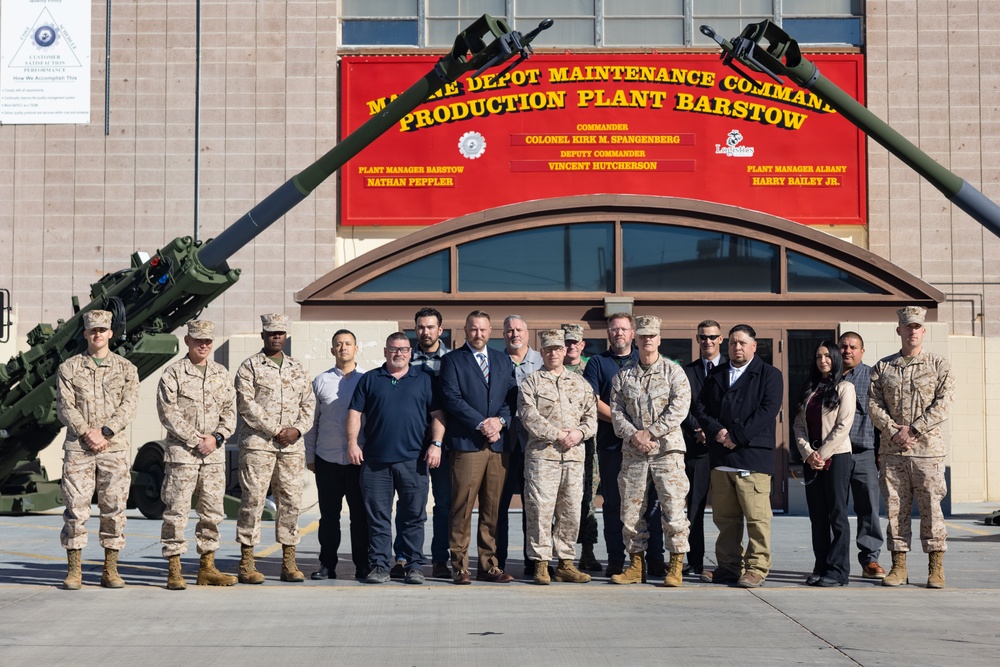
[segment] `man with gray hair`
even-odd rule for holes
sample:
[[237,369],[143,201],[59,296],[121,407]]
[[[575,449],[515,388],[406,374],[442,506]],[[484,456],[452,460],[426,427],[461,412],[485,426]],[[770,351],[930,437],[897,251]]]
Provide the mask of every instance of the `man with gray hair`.
[[887,538],[892,555],[892,568],[882,581],[883,586],[897,586],[908,583],[905,554],[910,550],[912,502],[915,498],[920,516],[920,535],[923,548],[929,555],[928,588],[944,588],[943,554],[946,549],[946,526],[940,504],[947,491],[945,476],[945,443],[940,429],[949,416],[954,399],[955,383],[948,360],[923,349],[926,309],[914,305],[897,310],[898,324],[896,331],[901,340],[901,351],[882,359],[872,368],[869,409],[871,420],[881,434],[880,457],[880,479],[888,517]]
[[59,366],[56,384],[57,417],[67,427],[61,489],[65,505],[64,526],[60,535],[62,546],[67,550],[68,573],[63,585],[66,590],[79,590],[82,585],[81,551],[87,544],[86,523],[90,516],[95,486],[100,513],[100,542],[106,554],[100,585],[107,588],[123,588],[124,583],[117,571],[118,552],[125,546],[125,513],[130,484],[129,443],[125,430],[135,417],[140,393],[137,369],[133,364],[110,350],[109,344],[113,335],[111,311],[91,310],[82,315],[87,350],[70,358]]
[[273,490],[277,508],[275,524],[276,541],[283,546],[281,581],[300,582],[306,578],[296,565],[295,552],[300,539],[298,526],[305,469],[305,448],[302,435],[312,427],[316,400],[309,376],[303,364],[283,353],[289,326],[288,316],[282,314],[261,315],[263,349],[243,362],[237,372],[235,382],[238,412],[244,421],[239,436],[239,472],[242,494],[237,523],[237,540],[241,546],[239,582],[249,584],[262,584],[265,576],[255,569],[254,546],[260,542],[261,519],[269,485]]
[[[524,454],[527,441],[527,434],[519,424],[515,406],[510,407],[514,413],[511,428],[507,431],[509,459],[505,482],[500,499],[497,529],[497,558],[500,569],[506,569],[506,562],[508,554],[509,528],[508,512],[513,495],[521,493],[523,502],[524,467]],[[520,386],[527,376],[541,368],[543,364],[541,356],[537,351],[530,347],[528,329],[525,319],[519,315],[513,314],[505,317],[503,337],[507,353],[514,366],[514,378],[516,386]],[[525,578],[532,577],[534,573],[534,566],[528,562],[527,545],[526,519],[522,511],[522,532],[524,539]]]
[[199,519],[195,532],[200,560],[196,584],[227,586],[237,584],[237,577],[218,572],[213,557],[219,546],[220,524],[225,519],[224,500],[226,483],[224,442],[235,432],[236,420],[235,395],[230,374],[225,367],[209,358],[214,344],[215,324],[208,321],[195,320],[188,323],[184,341],[189,353],[165,369],[157,387],[157,408],[160,420],[167,432],[165,443],[165,473],[162,489],[162,497],[165,507],[161,532],[162,554],[169,561],[167,589],[182,590],[187,587],[181,572],[180,556],[187,552],[188,544],[184,534],[191,508],[192,494],[198,495],[197,511]]

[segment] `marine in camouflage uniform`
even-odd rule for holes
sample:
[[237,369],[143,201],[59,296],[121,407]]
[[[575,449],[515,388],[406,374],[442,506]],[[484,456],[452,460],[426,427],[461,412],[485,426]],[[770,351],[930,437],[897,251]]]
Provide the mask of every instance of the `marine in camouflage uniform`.
[[943,554],[946,549],[946,526],[940,504],[947,491],[945,476],[945,445],[941,431],[942,424],[948,418],[954,398],[955,385],[949,362],[945,358],[922,350],[926,310],[913,305],[897,310],[902,347],[900,352],[880,360],[872,369],[869,408],[870,420],[881,434],[880,455],[880,484],[885,501],[888,519],[887,538],[893,557],[892,571],[883,579],[883,585],[894,586],[907,583],[906,554],[911,548],[911,507],[915,497],[920,517],[920,534],[923,550],[930,555],[928,588],[944,588]]
[[578,374],[565,369],[562,362],[565,355],[563,330],[549,330],[541,333],[543,368],[527,376],[519,388],[518,411],[520,422],[527,435],[525,458],[525,489],[524,508],[526,519],[528,557],[536,562],[534,580],[536,584],[549,584],[548,563],[554,552],[559,564],[555,572],[556,581],[584,583],[590,580],[590,575],[580,572],[573,564],[576,538],[579,532],[580,506],[583,495],[584,441],[596,434],[597,422],[596,399],[588,383]]
[[281,352],[287,337],[288,317],[282,314],[261,315],[264,349],[243,362],[236,375],[235,384],[238,411],[243,420],[239,435],[239,471],[242,494],[237,524],[237,538],[242,550],[239,579],[243,583],[263,584],[264,576],[255,570],[252,547],[260,542],[260,524],[268,487],[272,488],[277,507],[276,522],[276,541],[283,546],[283,562],[281,576],[282,581],[304,581],[304,576],[295,563],[295,547],[300,539],[298,525],[304,481],[305,451],[302,435],[312,426],[315,407],[315,398],[308,373],[302,364]]
[[646,550],[649,533],[644,516],[648,499],[646,492],[651,479],[656,490],[661,506],[664,541],[670,552],[670,562],[664,585],[674,587],[682,584],[683,554],[689,551],[689,521],[684,507],[689,487],[684,458],[685,444],[680,426],[686,417],[691,404],[690,386],[686,374],[681,366],[659,355],[661,320],[655,316],[636,317],[640,359],[637,364],[624,369],[613,380],[611,398],[612,423],[616,434],[623,442],[623,464],[618,480],[622,501],[623,538],[632,563],[624,573],[612,577],[612,582],[624,584],[642,581],[643,571],[642,554]]
[[83,314],[87,351],[66,360],[59,367],[56,386],[58,419],[67,427],[61,489],[65,505],[61,544],[67,551],[69,566],[64,588],[78,590],[82,584],[81,550],[87,545],[86,523],[90,516],[92,499],[96,486],[100,518],[99,544],[105,549],[105,563],[100,585],[109,588],[120,588],[125,585],[117,572],[117,554],[124,546],[125,513],[130,483],[130,444],[124,431],[136,415],[139,391],[139,380],[136,366],[110,350],[108,345],[112,335],[112,313],[93,309]]
[[[581,505],[580,532],[576,541],[582,545],[582,551],[579,562],[580,569],[590,571],[599,571],[603,568],[594,553],[594,545],[598,542],[599,532],[595,502],[595,496],[600,483],[599,468],[597,461],[596,436],[585,439],[584,445],[585,450],[584,467],[584,484]],[[587,359],[582,356],[585,339],[583,334],[584,328],[579,324],[569,323],[561,325],[567,350],[566,362],[570,361],[570,343],[574,343],[573,350],[578,361],[575,363],[563,363],[566,368],[582,376],[587,364]]]
[[176,590],[187,588],[181,573],[180,556],[187,552],[188,544],[184,534],[191,508],[192,495],[197,494],[199,520],[195,532],[200,560],[197,581],[198,585],[234,585],[237,578],[220,573],[214,565],[214,553],[219,549],[219,525],[224,518],[225,470],[224,442],[234,433],[236,422],[235,393],[230,375],[224,366],[208,358],[213,346],[215,325],[211,322],[194,320],[188,323],[184,340],[189,353],[165,369],[157,388],[157,408],[160,420],[167,432],[165,443],[165,473],[161,495],[165,508],[161,532],[162,554],[169,562],[167,589]]

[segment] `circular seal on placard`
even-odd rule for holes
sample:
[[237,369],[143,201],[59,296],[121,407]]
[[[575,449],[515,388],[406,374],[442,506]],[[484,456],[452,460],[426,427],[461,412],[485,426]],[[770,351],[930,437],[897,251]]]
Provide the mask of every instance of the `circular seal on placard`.
[[34,32],[33,37],[36,47],[42,49],[50,47],[57,41],[59,33],[56,27],[48,25],[41,25]]
[[463,134],[458,143],[459,152],[467,159],[476,159],[482,156],[486,148],[486,141],[482,134],[470,131]]

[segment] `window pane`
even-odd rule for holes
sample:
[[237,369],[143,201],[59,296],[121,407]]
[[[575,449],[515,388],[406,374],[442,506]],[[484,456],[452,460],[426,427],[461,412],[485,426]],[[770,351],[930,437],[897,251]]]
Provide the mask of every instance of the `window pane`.
[[683,31],[683,19],[651,19],[634,18],[630,19],[605,19],[604,46],[638,46],[661,45],[683,45],[684,36]]
[[874,294],[886,294],[887,292],[858,277],[852,275],[845,271],[797,252],[789,250],[787,254],[788,266],[788,292],[851,293]]
[[798,42],[805,44],[847,44],[861,46],[861,18],[800,18],[798,19],[784,19],[782,25],[784,30]]
[[693,35],[692,44],[699,46],[709,46],[718,48],[717,44],[710,38],[702,34],[700,30],[700,25],[707,25],[711,27],[721,36],[730,40],[740,35],[744,26],[750,23],[756,23],[768,17],[742,19],[710,17],[701,16],[693,18]]
[[784,16],[808,14],[825,16],[846,15],[861,16],[861,0],[783,0],[782,11]]
[[418,0],[342,0],[342,16],[375,17],[402,17],[409,16],[416,17],[418,13]]
[[606,17],[615,16],[635,16],[639,15],[654,16],[683,16],[683,0],[605,0],[604,7],[604,13]]
[[347,45],[417,45],[417,21],[344,20],[342,30],[342,44]]
[[609,223],[585,223],[570,225],[560,225],[509,233],[460,245],[458,249],[459,275],[459,292],[573,292],[578,291],[613,292],[613,226]]
[[[528,9],[534,14],[544,13],[547,16],[554,18],[568,16],[595,16],[595,4],[594,0],[546,0],[543,2],[538,2],[526,3],[522,1],[518,3],[520,9]],[[519,17],[522,12],[518,12]]]
[[477,18],[483,14],[489,14],[495,17],[502,17],[506,15],[506,5],[505,0],[429,0],[427,11],[428,16],[459,16]]
[[354,289],[351,293],[406,292],[448,293],[450,284],[449,253],[446,249],[414,261],[383,274]]
[[658,349],[660,355],[682,365],[692,361],[692,344],[690,338],[674,339],[667,339],[661,338],[661,343]]
[[[407,336],[411,346],[416,351],[419,347],[419,341],[414,329],[403,329],[403,333]],[[449,329],[442,329],[440,337],[440,342],[450,349],[452,349],[452,331]]]
[[739,236],[704,230],[640,223],[627,223],[623,226],[623,287],[626,292],[642,291],[663,292],[778,292],[779,255],[777,246]]
[[[544,46],[577,46],[584,45],[593,46],[596,40],[594,19],[574,19],[558,18],[552,27],[544,32]],[[534,17],[522,16],[517,18],[515,25],[516,29],[526,33],[534,28],[543,20],[550,16],[540,16]],[[540,47],[542,46],[542,36],[534,45]]]
[[458,34],[464,30],[467,23],[472,23],[461,19],[428,19],[427,22],[426,46],[452,46]]
[[695,14],[702,16],[745,16],[750,15],[773,16],[773,0],[698,0],[694,8]]

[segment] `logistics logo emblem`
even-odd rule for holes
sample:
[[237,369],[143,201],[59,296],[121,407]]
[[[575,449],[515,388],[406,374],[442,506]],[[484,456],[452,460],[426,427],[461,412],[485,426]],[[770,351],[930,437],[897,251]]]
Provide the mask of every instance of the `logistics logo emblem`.
[[745,140],[743,136],[738,129],[734,129],[727,135],[726,144],[724,147],[719,144],[715,144],[715,153],[725,155],[728,157],[752,157],[755,151],[754,147],[743,146],[739,145]]
[[41,25],[34,31],[34,42],[39,49],[46,49],[50,47],[55,43],[59,36],[59,32],[56,27],[49,25]]
[[470,132],[463,133],[458,143],[459,152],[466,158],[472,160],[477,159],[483,155],[486,149],[486,142],[484,136],[477,132]]

